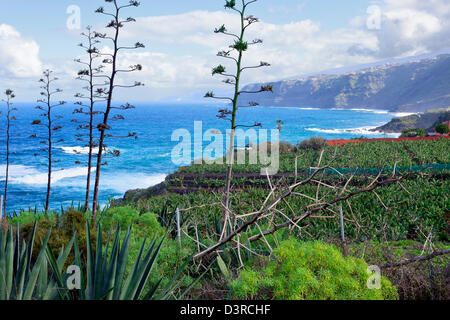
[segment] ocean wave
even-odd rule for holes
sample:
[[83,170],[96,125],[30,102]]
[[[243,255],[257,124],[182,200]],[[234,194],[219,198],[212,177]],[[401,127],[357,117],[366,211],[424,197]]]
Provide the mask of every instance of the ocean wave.
[[401,112],[397,112],[395,113],[391,113],[396,117],[403,117],[418,114],[416,113]]
[[[67,154],[78,155],[88,155],[89,153],[89,147],[73,146],[75,147],[57,147],[60,149],[65,153]],[[98,154],[98,148],[93,148],[93,154]],[[104,151],[108,152],[112,152],[113,149],[110,149],[104,148]]]
[[[39,172],[38,170],[33,167],[22,165],[10,165],[9,168],[9,179],[12,179],[24,176],[25,175],[29,175],[38,174]],[[7,165],[0,165],[0,179],[1,181],[5,180],[6,166]]]
[[387,114],[391,113],[387,110],[374,109],[358,108],[332,108],[328,110],[339,111],[349,111],[362,112],[378,114]]
[[[368,135],[378,135],[383,134],[383,132],[377,131],[372,131],[378,127],[359,127],[359,128],[337,129],[332,129],[310,128],[306,128],[307,131],[317,132],[331,134],[349,134]],[[399,135],[399,133],[393,133],[391,134],[385,134],[388,136],[393,136],[395,137]]]
[[167,175],[165,174],[155,174],[131,173],[113,173],[115,174],[109,173],[105,174],[103,179],[102,189],[108,189],[113,190],[120,193],[124,193],[129,190],[138,189],[143,189],[151,187],[156,185],[162,182],[166,179]]
[[344,109],[346,108],[332,108],[328,110],[341,111],[351,111],[362,112],[378,114],[390,114],[394,116],[395,117],[402,117],[417,114],[417,112],[393,112],[386,110],[376,109],[356,108]]
[[[124,193],[129,190],[134,189],[144,189],[158,184],[164,181],[168,175],[164,174],[148,174],[138,173],[112,172],[104,171],[102,178],[101,189],[113,190],[117,193]],[[46,186],[48,177],[46,172],[42,172],[33,167],[21,165],[11,165],[9,169],[9,182],[12,184],[22,184],[40,186]],[[74,187],[84,187],[85,183],[84,177],[87,175],[87,167],[75,167],[62,170],[55,170],[52,174],[52,182],[55,187],[63,187],[67,186]],[[0,165],[0,181],[4,181],[6,165]],[[66,179],[79,178],[84,178],[79,180],[64,180]],[[96,172],[94,167],[91,172]]]
[[389,114],[389,111],[385,110],[372,109],[356,108],[354,109],[349,109],[353,111],[364,112],[378,114]]
[[[48,176],[47,172],[41,172],[36,169],[32,167],[20,165],[11,165],[10,168],[9,177],[9,181],[16,184],[39,185],[45,185],[47,182]],[[52,183],[56,183],[60,181],[65,179],[78,177],[87,175],[87,168],[80,167],[71,168],[62,170],[55,169],[52,173]],[[0,177],[3,181],[5,178],[5,166],[0,166],[1,173]],[[95,171],[95,168],[92,170]]]

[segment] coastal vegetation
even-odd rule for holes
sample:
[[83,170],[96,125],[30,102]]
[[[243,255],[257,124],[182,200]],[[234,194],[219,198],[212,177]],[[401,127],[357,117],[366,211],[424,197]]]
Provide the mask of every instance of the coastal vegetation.
[[[332,171],[322,174],[315,184],[302,186],[297,192],[305,196],[291,198],[277,206],[278,215],[247,226],[236,241],[224,244],[206,259],[192,260],[192,256],[215,244],[222,231],[222,194],[226,164],[216,168],[216,178],[212,179],[213,172],[204,173],[208,165],[196,165],[182,168],[167,180],[168,187],[158,195],[147,192],[138,196],[129,192],[122,203],[113,203],[100,211],[93,225],[91,212],[82,213],[82,206],[58,212],[22,212],[7,218],[7,227],[21,232],[14,237],[28,242],[35,233],[34,247],[29,267],[48,259],[47,264],[51,267],[52,254],[68,252],[64,267],[77,257],[74,250],[67,249],[75,233],[84,275],[90,245],[95,253],[97,246],[102,246],[110,258],[111,245],[106,249],[108,238],[113,239],[115,234],[108,236],[98,230],[112,230],[120,226],[120,240],[129,242],[127,265],[124,270],[124,278],[132,274],[134,264],[139,258],[144,238],[157,239],[158,253],[143,290],[147,294],[157,284],[153,297],[201,299],[232,298],[313,299],[416,299],[448,299],[445,271],[449,262],[445,253],[449,251],[448,207],[449,197],[448,169],[433,167],[449,163],[448,154],[441,151],[450,147],[448,138],[435,141],[371,142],[341,146],[336,151],[340,174]],[[311,166],[321,158],[332,160],[335,148],[327,147],[323,150],[292,148],[289,152],[281,155],[285,176],[275,177],[270,181],[259,176],[259,167],[253,167],[254,177],[233,175],[232,186],[233,213],[243,216],[256,211],[271,193],[270,185],[279,187],[295,182],[296,171],[294,165],[286,166],[297,157],[297,179],[308,177]],[[404,173],[386,168],[390,158],[382,162],[376,160],[383,154],[390,154],[396,150],[406,158],[392,155],[393,159],[399,160],[397,168],[421,163],[422,169],[397,182],[379,186],[375,192],[362,192],[343,202],[345,243],[340,242],[339,206],[332,206],[317,211],[307,219],[303,219],[290,228],[281,228],[272,233],[264,233],[275,225],[294,217],[313,204],[317,196],[323,203],[335,197],[335,192],[318,189],[318,185],[328,185],[341,190],[345,186],[349,192],[356,192],[377,176],[379,183],[392,176],[399,177]],[[369,290],[363,285],[369,276],[363,269],[371,265],[381,266],[382,274],[382,290]],[[360,174],[351,169],[367,166],[379,171]],[[167,286],[173,286],[174,295],[165,296]],[[48,250],[38,262],[40,251],[46,246]],[[425,257],[422,262],[408,263],[417,257]],[[176,226],[177,208],[180,216],[180,229]],[[59,275],[48,269],[50,280]],[[404,263],[403,266],[389,268],[389,264]],[[250,169],[242,167],[242,173],[251,174]],[[45,239],[49,233],[48,242],[39,242],[38,238]],[[316,263],[321,272],[311,268]],[[289,281],[290,286],[283,286],[284,281]],[[79,293],[71,298],[83,298]],[[312,281],[301,281],[305,276]],[[324,290],[315,290],[318,284]],[[433,252],[439,255],[428,258]],[[386,173],[379,175],[384,167]],[[311,154],[300,158],[300,154]],[[350,183],[347,178],[354,175]]]
[[445,108],[440,109],[430,110],[423,113],[410,115],[399,117],[394,118],[388,123],[373,130],[389,133],[397,133],[401,132],[407,135],[413,134],[409,136],[422,136],[428,133],[433,133],[436,126],[450,120],[450,110]]
[[[450,139],[381,141],[356,138],[341,146],[333,146],[325,138],[315,137],[295,144],[280,142],[270,149],[280,152],[279,173],[261,175],[263,164],[249,164],[249,150],[244,150],[245,164],[235,164],[235,132],[238,128],[259,127],[260,123],[248,125],[238,123],[238,111],[246,94],[273,92],[271,83],[243,90],[240,84],[243,70],[270,66],[265,62],[245,68],[242,63],[249,46],[262,43],[260,39],[246,41],[245,30],[259,19],[246,15],[246,8],[257,0],[225,0],[225,8],[239,14],[241,25],[239,34],[233,34],[223,25],[214,31],[234,38],[230,51],[221,51],[217,56],[233,61],[237,70],[231,74],[223,64],[215,67],[211,74],[225,77],[225,82],[234,88],[234,97],[220,97],[209,91],[204,97],[228,101],[232,105],[219,110],[218,117],[230,122],[230,148],[222,164],[204,162],[179,168],[160,185],[144,190],[128,191],[123,199],[113,200],[103,207],[99,206],[100,171],[108,156],[119,156],[120,152],[107,152],[107,140],[114,138],[136,138],[136,132],[121,137],[111,133],[111,122],[124,119],[120,112],[135,108],[127,103],[116,106],[114,93],[117,89],[143,86],[140,82],[128,85],[116,80],[119,74],[140,71],[143,66],[136,64],[125,70],[118,67],[122,51],[144,48],[140,41],[129,47],[118,44],[122,28],[136,19],[119,17],[123,9],[140,6],[136,0],[121,6],[117,0],[106,0],[112,11],[100,7],[96,12],[113,19],[106,25],[111,34],[94,32],[90,27],[84,34],[85,60],[77,60],[83,67],[77,77],[89,85],[75,96],[80,100],[73,114],[84,117],[74,120],[78,127],[77,138],[87,144],[86,201],[58,210],[50,210],[50,200],[55,144],[63,141],[54,135],[65,129],[56,122],[61,118],[52,111],[65,102],[54,103],[53,95],[62,91],[50,86],[56,79],[48,69],[41,80],[43,98],[39,100],[42,120],[37,119],[31,124],[45,129],[32,137],[38,139],[48,167],[48,183],[44,210],[30,209],[5,215],[0,226],[0,300],[137,300],[160,299],[235,299],[346,300],[450,299],[448,276],[450,245],[450,179]],[[112,41],[112,53],[101,52],[97,47],[101,41]],[[89,200],[92,165],[96,161],[92,206]],[[13,94],[10,89],[6,92],[8,111],[12,111],[10,103]],[[404,134],[424,135],[424,131],[415,129]],[[276,120],[278,131],[283,130],[284,120]],[[250,102],[243,107],[255,107],[258,102]],[[8,112],[8,138],[11,116]],[[261,142],[268,146],[276,142]]]

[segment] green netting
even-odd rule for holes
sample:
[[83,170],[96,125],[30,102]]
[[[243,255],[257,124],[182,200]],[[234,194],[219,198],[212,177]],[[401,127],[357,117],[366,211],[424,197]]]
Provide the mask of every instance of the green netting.
[[[345,174],[362,175],[378,175],[380,172],[386,174],[392,174],[394,170],[394,167],[389,167],[385,168],[330,168],[325,170],[325,174],[340,174],[347,175]],[[403,174],[411,172],[431,172],[450,171],[450,163],[444,164],[431,164],[414,166],[404,167],[395,167],[395,174]],[[308,174],[314,173],[315,169],[308,169]]]

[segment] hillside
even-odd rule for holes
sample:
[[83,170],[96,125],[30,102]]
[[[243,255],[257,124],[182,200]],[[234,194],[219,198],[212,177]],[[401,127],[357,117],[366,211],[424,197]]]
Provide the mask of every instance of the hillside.
[[374,131],[379,131],[387,133],[392,133],[401,132],[404,130],[416,128],[420,128],[424,129],[428,132],[433,132],[436,125],[446,121],[450,121],[450,108],[448,109],[430,110],[424,113],[395,118],[388,123],[378,128],[374,129]]
[[[241,95],[244,102],[253,101],[265,106],[300,107],[329,108],[361,108],[408,112],[423,112],[428,110],[446,107],[450,106],[450,54],[401,64],[394,63],[339,75],[321,75],[270,83],[274,88],[274,93],[263,93],[257,96],[253,95]],[[262,84],[252,84],[245,87],[243,91],[256,91]]]

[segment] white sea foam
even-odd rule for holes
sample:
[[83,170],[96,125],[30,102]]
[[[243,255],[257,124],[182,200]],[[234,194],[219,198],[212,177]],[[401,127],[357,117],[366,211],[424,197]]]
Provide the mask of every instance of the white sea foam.
[[[68,154],[83,155],[88,155],[89,153],[89,147],[73,146],[75,147],[59,147],[63,152]],[[98,148],[93,148],[93,154],[98,154]],[[111,150],[105,148],[104,150],[108,151],[106,152],[111,152]]]
[[[86,147],[76,146],[74,147],[58,147],[65,153],[70,154],[74,154],[85,155],[89,154],[89,147]],[[98,150],[94,149],[93,148],[93,153],[97,154],[98,152]]]
[[417,114],[419,113],[409,113],[405,112],[401,113],[403,112],[397,112],[399,113],[394,113],[392,114],[396,117],[403,117]]
[[137,173],[131,174],[123,173],[125,174],[117,173],[108,173],[104,175],[102,186],[103,189],[110,189],[116,191],[120,193],[124,193],[129,190],[136,189],[141,189],[148,188],[152,186],[156,185],[162,182],[166,179],[167,175],[163,174],[145,174]]
[[[19,165],[10,165],[9,168],[9,178],[12,179],[21,177],[27,175],[32,175],[37,174],[40,172],[34,168],[29,166]],[[0,180],[4,180],[5,178],[6,169],[6,165],[0,165]]]
[[412,115],[417,114],[416,112],[393,112],[386,110],[376,109],[356,108],[344,109],[346,108],[332,108],[328,110],[341,111],[351,111],[362,112],[378,114],[390,114],[394,116],[395,117],[400,117]]
[[[22,184],[35,185],[45,185],[48,179],[47,172],[42,172],[33,167],[20,165],[11,165],[9,169],[9,179],[10,183]],[[87,168],[77,167],[61,170],[55,169],[52,173],[52,184],[68,178],[72,178],[87,175]],[[5,180],[5,165],[0,165],[0,180]]]
[[[108,189],[123,193],[130,189],[147,188],[163,182],[167,175],[163,174],[124,173],[120,172],[104,172],[102,179],[102,189]],[[46,185],[48,177],[46,172],[42,172],[31,166],[17,165],[11,165],[9,169],[9,179],[10,183],[18,184],[37,185]],[[87,168],[83,167],[68,168],[70,169],[60,170],[56,169],[52,174],[52,182],[57,186],[61,187],[65,185],[65,179],[84,177],[87,175]],[[5,173],[6,165],[0,165],[0,181],[5,180]],[[66,182],[68,186],[78,186],[78,181],[71,180]],[[83,187],[85,182],[80,180],[79,186]],[[92,168],[92,172],[95,172],[95,168]]]
[[[13,183],[33,185],[46,185],[48,177],[47,172],[40,172],[35,169],[31,169],[33,170],[29,172],[21,175],[11,175],[10,180]],[[87,175],[87,168],[80,167],[71,168],[62,170],[55,169],[52,173],[52,180],[51,178],[52,183],[56,183],[61,181],[65,179],[78,177]],[[95,171],[95,169],[92,170]]]
[[389,114],[389,111],[385,110],[368,109],[360,108],[354,108],[356,109],[351,109],[349,110],[355,111],[371,113],[378,114]]
[[[374,131],[372,130],[378,127],[359,127],[359,128],[337,129],[332,129],[310,128],[306,128],[307,131],[318,132],[330,134],[348,134],[367,135],[378,135],[383,134],[382,132],[378,131]],[[401,134],[397,133],[392,133],[390,134],[386,134],[387,136],[392,137],[397,137]]]

